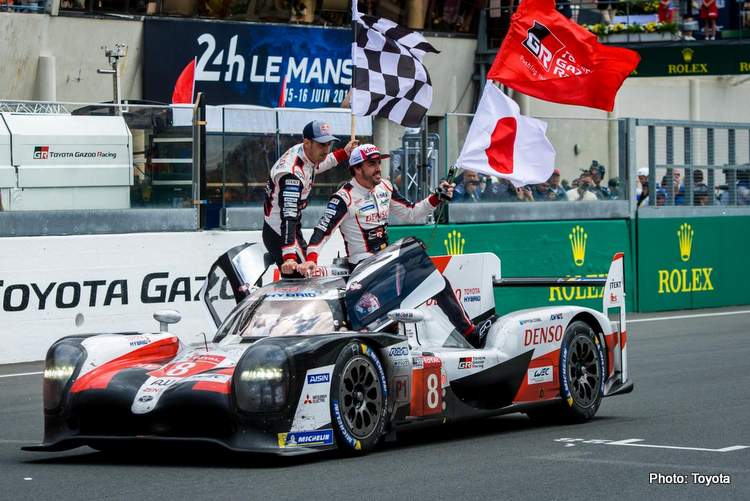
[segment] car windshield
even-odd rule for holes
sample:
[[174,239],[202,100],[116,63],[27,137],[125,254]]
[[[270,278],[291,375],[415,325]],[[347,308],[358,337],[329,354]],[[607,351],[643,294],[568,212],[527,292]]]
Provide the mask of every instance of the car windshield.
[[217,339],[223,338],[223,342],[237,342],[243,339],[276,336],[308,335],[333,332],[337,330],[337,326],[334,321],[334,314],[328,301],[320,298],[291,300],[284,298],[265,297],[259,299],[260,303],[242,309],[225,322],[217,334]]

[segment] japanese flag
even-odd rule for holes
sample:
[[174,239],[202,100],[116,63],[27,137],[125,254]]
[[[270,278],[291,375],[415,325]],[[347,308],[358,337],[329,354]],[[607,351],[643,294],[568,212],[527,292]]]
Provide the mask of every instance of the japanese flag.
[[507,179],[516,187],[545,182],[552,174],[555,163],[555,149],[545,135],[547,124],[539,120],[521,115],[517,104],[492,83],[488,80],[460,155],[456,162],[457,166],[480,173]]

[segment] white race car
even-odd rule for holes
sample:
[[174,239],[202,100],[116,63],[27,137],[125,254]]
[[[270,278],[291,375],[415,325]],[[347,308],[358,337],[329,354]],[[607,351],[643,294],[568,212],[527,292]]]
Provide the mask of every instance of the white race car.
[[[623,269],[623,254],[614,255],[607,279],[503,279],[498,257],[489,253],[428,257],[420,240],[406,237],[359,264],[348,277],[339,275],[261,283],[270,271],[258,244],[242,244],[221,256],[209,272],[202,296],[218,328],[212,342],[186,345],[165,329],[176,317],[161,313],[162,332],[77,335],[58,340],[49,350],[44,374],[45,442],[26,450],[56,451],[87,445],[103,450],[137,442],[206,442],[233,450],[297,454],[335,448],[364,452],[375,446],[382,437],[417,423],[433,423],[518,412],[534,417],[584,421],[595,415],[603,397],[633,390],[627,372]],[[604,286],[603,312],[575,306],[526,309],[495,318],[493,287],[549,285]],[[432,298],[445,287],[444,275],[474,323],[492,319],[483,348],[473,348],[454,328]],[[609,322],[609,309],[619,310],[619,322]]]

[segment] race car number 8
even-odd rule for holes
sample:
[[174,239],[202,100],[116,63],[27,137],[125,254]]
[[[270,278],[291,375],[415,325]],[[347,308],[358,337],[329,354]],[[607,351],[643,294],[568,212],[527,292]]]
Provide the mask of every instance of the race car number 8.
[[434,373],[428,374],[427,381],[426,380],[427,386],[426,401],[428,408],[433,409],[437,408],[440,403],[440,398],[438,376]]
[[196,363],[190,362],[185,362],[177,364],[168,371],[166,373],[167,376],[182,376],[188,373],[192,369],[196,366]]

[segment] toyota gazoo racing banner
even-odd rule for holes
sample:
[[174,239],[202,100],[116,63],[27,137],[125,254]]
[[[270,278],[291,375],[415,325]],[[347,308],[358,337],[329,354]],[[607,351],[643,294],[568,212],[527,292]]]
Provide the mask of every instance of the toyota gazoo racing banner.
[[170,103],[176,82],[185,67],[195,60],[195,92],[203,92],[209,105],[243,104],[276,107],[282,106],[304,108],[339,107],[351,85],[352,75],[351,55],[352,29],[267,25],[243,23],[210,23],[199,21],[169,22],[147,19],[144,24],[144,54],[143,91],[144,99]]

